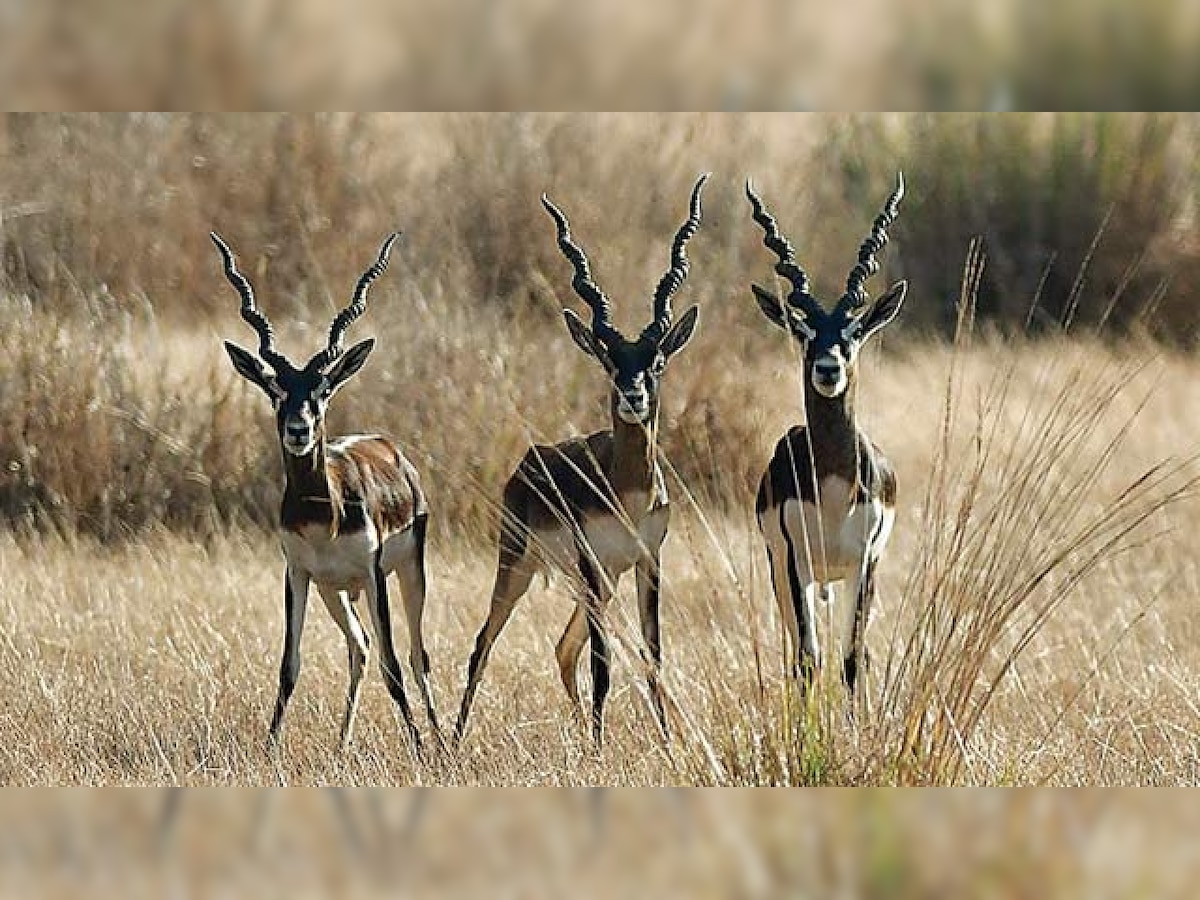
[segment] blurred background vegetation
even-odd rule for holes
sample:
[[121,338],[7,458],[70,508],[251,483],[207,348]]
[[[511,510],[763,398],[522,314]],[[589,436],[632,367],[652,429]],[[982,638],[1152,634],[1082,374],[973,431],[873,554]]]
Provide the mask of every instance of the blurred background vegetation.
[[491,521],[501,484],[530,440],[552,440],[605,425],[602,375],[567,341],[558,310],[577,303],[538,197],[545,190],[566,210],[622,325],[640,326],[697,172],[713,170],[703,228],[690,249],[693,271],[675,306],[702,305],[697,344],[673,366],[666,388],[666,452],[703,503],[741,506],[757,476],[776,411],[762,409],[759,386],[793,359],[787,343],[760,321],[747,292],[750,280],[770,279],[771,261],[748,215],[741,182],[752,175],[827,301],[834,298],[898,168],[910,187],[874,287],[903,276],[913,284],[907,309],[888,344],[895,350],[944,340],[951,325],[968,244],[981,235],[989,259],[978,301],[978,317],[1004,334],[1037,337],[1071,320],[1114,341],[1146,336],[1184,352],[1195,347],[1198,317],[1190,293],[1200,253],[1195,237],[1197,118],[1189,114],[1084,114],[972,115],[402,115],[8,114],[0,121],[0,515],[13,524],[114,538],[160,526],[204,534],[236,523],[270,524],[278,494],[278,453],[265,402],[236,381],[220,347],[221,337],[253,345],[206,233],[215,228],[232,244],[290,354],[303,358],[319,349],[329,321],[389,229],[405,231],[393,267],[373,291],[370,310],[354,331],[383,338],[363,378],[334,404],[332,427],[391,431],[409,450],[430,484],[440,529]]
[[9,109],[342,109],[394,107],[413,109],[834,109],[1186,109],[1195,108],[1200,18],[1195,4],[1166,0],[1058,0],[998,0],[982,5],[943,0],[858,0],[837,4],[808,0],[730,4],[715,0],[647,4],[628,0],[568,5],[532,0],[453,0],[433,6],[419,0],[356,0],[352,12],[315,0],[159,0],[152,4],[115,0],[82,6],[77,0],[7,0],[0,8],[0,93]]

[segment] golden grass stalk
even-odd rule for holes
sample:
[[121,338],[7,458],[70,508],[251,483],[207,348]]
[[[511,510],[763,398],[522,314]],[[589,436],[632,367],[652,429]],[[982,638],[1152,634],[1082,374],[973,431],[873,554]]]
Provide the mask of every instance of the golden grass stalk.
[[1005,678],[1059,608],[1087,587],[1090,578],[1121,554],[1144,545],[1167,508],[1191,495],[1198,481],[1193,455],[1169,459],[1123,477],[1124,487],[1105,497],[1094,490],[1137,436],[1142,413],[1156,385],[1150,351],[1115,365],[1098,363],[1089,346],[1057,342],[1044,348],[1033,394],[1012,392],[1018,366],[1029,362],[994,343],[988,350],[999,365],[982,385],[965,385],[961,361],[978,348],[973,327],[974,304],[984,260],[977,244],[967,261],[951,368],[945,384],[939,440],[923,502],[919,539],[899,600],[898,621],[913,615],[913,625],[890,636],[880,677],[880,718],[872,724],[866,758],[871,780],[921,784],[956,784],[972,766],[977,731]]

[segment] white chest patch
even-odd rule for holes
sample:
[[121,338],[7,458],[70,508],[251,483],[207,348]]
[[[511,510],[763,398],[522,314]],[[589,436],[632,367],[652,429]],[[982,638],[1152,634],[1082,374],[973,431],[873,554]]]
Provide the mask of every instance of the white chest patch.
[[[784,504],[783,521],[800,564],[799,571],[820,582],[838,581],[857,574],[869,545],[874,556],[878,554],[887,535],[875,535],[884,522],[886,510],[878,500],[851,505],[853,485],[844,479],[831,477],[820,482],[820,504],[789,500]],[[876,536],[876,542],[871,543],[872,536]]]
[[[759,521],[769,551],[774,591],[793,651],[803,643],[818,650],[821,657],[830,652],[844,653],[850,647],[859,578],[865,557],[877,560],[890,534],[895,514],[876,499],[851,506],[852,486],[843,479],[828,479],[820,483],[820,504],[790,499],[781,506],[764,510]],[[805,635],[801,636],[799,610],[805,610]],[[834,582],[843,582],[843,589],[834,593],[829,586]],[[826,601],[821,607],[816,606],[820,596]]]
[[[613,579],[629,569],[645,554],[658,548],[665,538],[669,513],[667,507],[660,507],[642,518],[636,531],[632,531],[627,523],[610,516],[597,516],[587,521],[584,530],[586,540],[596,558]],[[573,573],[578,571],[578,548],[572,529],[564,527],[533,533],[530,537],[530,551],[543,565]]]
[[375,555],[380,542],[374,527],[369,521],[364,530],[331,538],[325,528],[318,526],[307,527],[300,532],[285,531],[282,536],[283,549],[290,567],[306,573],[320,588],[330,591],[348,591],[352,593],[364,589],[373,571]]
[[585,533],[589,545],[606,571],[617,574],[625,571],[659,545],[665,535],[666,508],[661,508],[643,517],[636,531],[631,530],[628,523],[612,517],[603,517],[587,523]]

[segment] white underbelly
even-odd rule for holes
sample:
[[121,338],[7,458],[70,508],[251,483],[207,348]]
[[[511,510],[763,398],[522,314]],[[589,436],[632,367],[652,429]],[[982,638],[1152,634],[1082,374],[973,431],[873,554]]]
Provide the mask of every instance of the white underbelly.
[[621,574],[650,552],[653,528],[649,524],[654,517],[647,517],[635,533],[626,523],[613,518],[607,518],[588,523],[585,529],[588,544],[596,558],[607,572]]
[[350,534],[341,534],[331,539],[323,528],[311,527],[300,533],[286,531],[282,537],[283,548],[290,568],[303,572],[324,591],[347,591],[353,594],[364,589],[372,576],[376,551],[379,547],[378,536],[374,526],[369,523],[366,529]]
[[[635,532],[626,523],[611,517],[595,518],[586,523],[584,533],[589,551],[609,575],[614,577],[628,570],[644,556],[657,548],[665,537],[667,512],[664,506],[643,518]],[[565,526],[532,533],[529,539],[529,553],[543,565],[573,573],[578,571],[580,549],[573,529]]]

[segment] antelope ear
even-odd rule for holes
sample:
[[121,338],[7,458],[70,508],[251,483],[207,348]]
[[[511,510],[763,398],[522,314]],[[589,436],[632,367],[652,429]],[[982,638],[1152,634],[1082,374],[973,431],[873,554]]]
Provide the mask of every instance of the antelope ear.
[[691,306],[680,318],[661,341],[659,349],[663,356],[668,359],[681,350],[693,336],[698,319],[698,306]]
[[281,391],[272,375],[268,374],[266,367],[254,354],[229,341],[225,341],[224,345],[234,367],[238,374],[257,386],[273,399],[277,399],[280,395]]
[[576,344],[587,354],[604,363],[607,358],[607,354],[593,332],[572,309],[564,309],[563,314],[569,331]]
[[323,391],[326,397],[332,396],[338,389],[361,369],[373,348],[375,342],[373,338],[368,338],[352,347],[336,360],[325,374],[326,385]]
[[779,298],[771,292],[757,284],[751,284],[751,288],[760,309],[769,321],[785,330],[791,330],[787,314]]
[[796,339],[806,342],[812,341],[817,334],[809,322],[804,312],[780,300],[775,294],[756,284],[751,285],[761,311],[774,324],[786,331]]
[[864,342],[872,335],[892,322],[898,314],[905,298],[907,289],[907,282],[903,280],[894,285],[882,296],[878,299],[859,321],[861,329],[861,338]]

